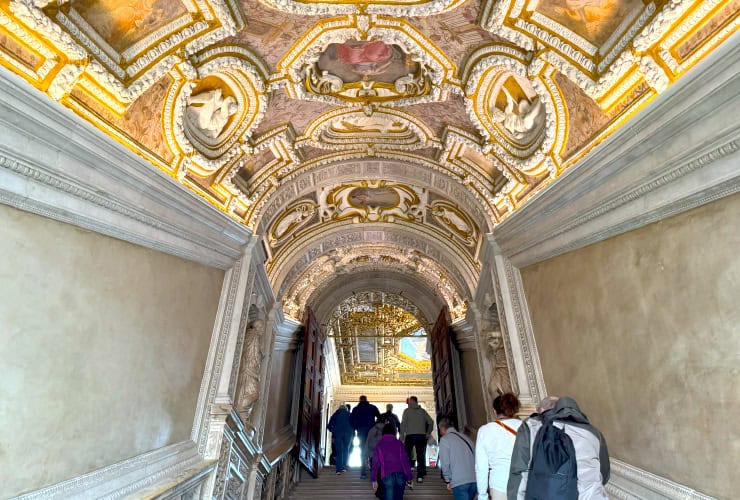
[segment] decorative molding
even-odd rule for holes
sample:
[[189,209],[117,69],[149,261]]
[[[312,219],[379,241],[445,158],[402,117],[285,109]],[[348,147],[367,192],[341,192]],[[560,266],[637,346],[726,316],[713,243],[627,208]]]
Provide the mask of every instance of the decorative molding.
[[136,491],[176,476],[203,462],[193,442],[188,440],[145,453],[132,458],[39,490],[17,497],[20,500],[62,499],[77,498],[98,498],[113,499],[122,498]]
[[713,498],[680,484],[636,467],[617,459],[611,458],[611,477],[606,489],[610,497],[622,500],[655,499],[712,500]]
[[249,239],[250,230],[215,209],[202,199],[111,139],[103,136],[91,125],[36,90],[28,87],[20,78],[0,67],[0,120],[3,130],[0,140],[0,202],[143,246],[222,269],[228,268],[238,258],[241,246]]
[[496,241],[515,266],[523,267],[640,227],[740,191],[740,123],[734,118],[740,114],[740,35],[735,35],[615,133],[556,181],[535,196],[495,229]]
[[496,297],[506,356],[509,361],[514,387],[518,390],[519,398],[523,404],[536,404],[547,395],[529,312],[523,288],[520,272],[502,252],[494,238],[489,235],[486,242],[490,247],[488,253],[493,261],[492,271],[494,276]]

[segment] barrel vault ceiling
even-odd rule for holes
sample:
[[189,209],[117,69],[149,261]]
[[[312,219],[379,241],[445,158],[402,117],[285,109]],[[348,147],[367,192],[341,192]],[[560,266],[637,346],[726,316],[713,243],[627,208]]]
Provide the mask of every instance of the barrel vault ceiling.
[[298,318],[305,306],[331,300],[336,307],[356,291],[404,292],[431,316],[435,307],[448,306],[453,320],[462,318],[479,278],[482,237],[570,167],[738,29],[739,0],[417,0],[383,1],[327,0],[0,0],[0,63],[262,237],[267,254],[266,271],[287,315]]

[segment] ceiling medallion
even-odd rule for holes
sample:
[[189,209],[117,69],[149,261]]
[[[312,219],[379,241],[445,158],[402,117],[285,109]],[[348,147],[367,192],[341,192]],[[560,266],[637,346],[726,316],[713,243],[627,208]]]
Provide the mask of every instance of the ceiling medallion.
[[349,101],[362,102],[386,102],[404,98],[423,97],[430,93],[433,85],[429,74],[429,68],[418,61],[396,44],[390,45],[381,40],[367,41],[348,40],[340,44],[332,43],[320,54],[318,60],[304,68],[305,86],[308,92],[318,95],[326,95]]
[[471,55],[462,71],[467,78],[466,93],[469,97],[466,103],[469,114],[488,143],[488,152],[510,169],[503,172],[513,183],[526,184],[527,180],[523,175],[537,177],[547,174],[554,177],[558,173],[560,161],[559,153],[562,149],[566,135],[565,109],[560,91],[551,79],[553,68],[541,63],[538,71],[530,76],[528,54],[508,45],[491,45],[478,50]]
[[414,187],[382,181],[364,180],[355,183],[345,184],[332,188],[323,188],[320,194],[321,216],[323,221],[334,221],[350,219],[354,222],[393,222],[397,220],[405,220],[413,222],[421,222],[423,213],[422,194]]
[[354,15],[328,20],[316,25],[285,55],[278,65],[278,72],[290,77],[286,89],[291,98],[317,100],[335,104],[349,104],[362,107],[371,115],[373,104],[390,103],[401,105],[445,100],[450,89],[460,88],[455,76],[455,66],[431,41],[405,21],[377,16]]
[[176,79],[169,91],[165,105],[165,131],[170,147],[180,156],[178,176],[182,177],[188,172],[201,176],[207,176],[244,153],[241,144],[245,142],[259,123],[267,107],[266,86],[264,80],[264,68],[254,55],[242,48],[226,46],[206,52],[195,60],[199,63],[197,68],[180,65],[174,75]]

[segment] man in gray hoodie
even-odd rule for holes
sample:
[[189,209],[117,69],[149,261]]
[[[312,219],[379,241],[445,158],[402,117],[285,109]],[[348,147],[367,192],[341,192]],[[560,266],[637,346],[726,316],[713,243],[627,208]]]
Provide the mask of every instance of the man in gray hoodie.
[[401,426],[401,438],[405,445],[406,451],[410,462],[413,466],[412,453],[415,448],[416,451],[417,465],[417,482],[421,483],[426,473],[426,451],[427,441],[433,431],[434,423],[432,419],[426,411],[418,405],[418,398],[412,395],[409,399],[408,408],[403,412]]
[[443,477],[447,485],[448,490],[453,493],[454,500],[475,500],[477,496],[477,487],[475,469],[475,447],[470,439],[456,430],[448,418],[440,418],[438,425],[438,431],[440,435],[439,448],[439,460]]

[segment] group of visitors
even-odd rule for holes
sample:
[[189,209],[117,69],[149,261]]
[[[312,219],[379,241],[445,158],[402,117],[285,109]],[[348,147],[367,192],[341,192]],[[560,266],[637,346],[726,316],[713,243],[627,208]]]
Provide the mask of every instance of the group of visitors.
[[[443,417],[437,422],[440,439],[438,462],[444,479],[455,500],[604,500],[608,498],[604,486],[609,481],[610,467],[607,447],[603,435],[594,427],[573,398],[549,396],[541,401],[536,412],[523,421],[517,418],[521,404],[513,393],[497,396],[493,404],[496,419],[478,429],[476,443],[456,429],[449,418]],[[423,482],[426,472],[426,447],[434,427],[432,419],[413,396],[407,400],[408,406],[400,421],[392,412],[392,404],[383,415],[363,395],[351,414],[343,405],[331,418],[329,426],[334,435],[337,458],[337,475],[346,470],[346,459],[354,431],[360,440],[362,465],[361,474],[365,479],[369,463],[371,481],[377,497],[389,500],[403,499],[405,487],[413,487],[412,466],[416,460],[417,483]]]
[[407,405],[400,420],[393,412],[393,404],[387,404],[385,413],[381,414],[376,406],[369,403],[366,396],[361,396],[359,402],[351,412],[343,405],[331,417],[328,427],[333,435],[336,460],[336,474],[340,475],[346,471],[347,463],[354,435],[358,438],[361,457],[361,477],[366,480],[368,468],[376,496],[390,500],[401,500],[406,486],[412,487],[412,465],[416,465],[417,482],[423,482],[426,472],[426,447],[434,429],[434,423],[431,417],[418,403],[418,399],[415,395],[408,398]]

